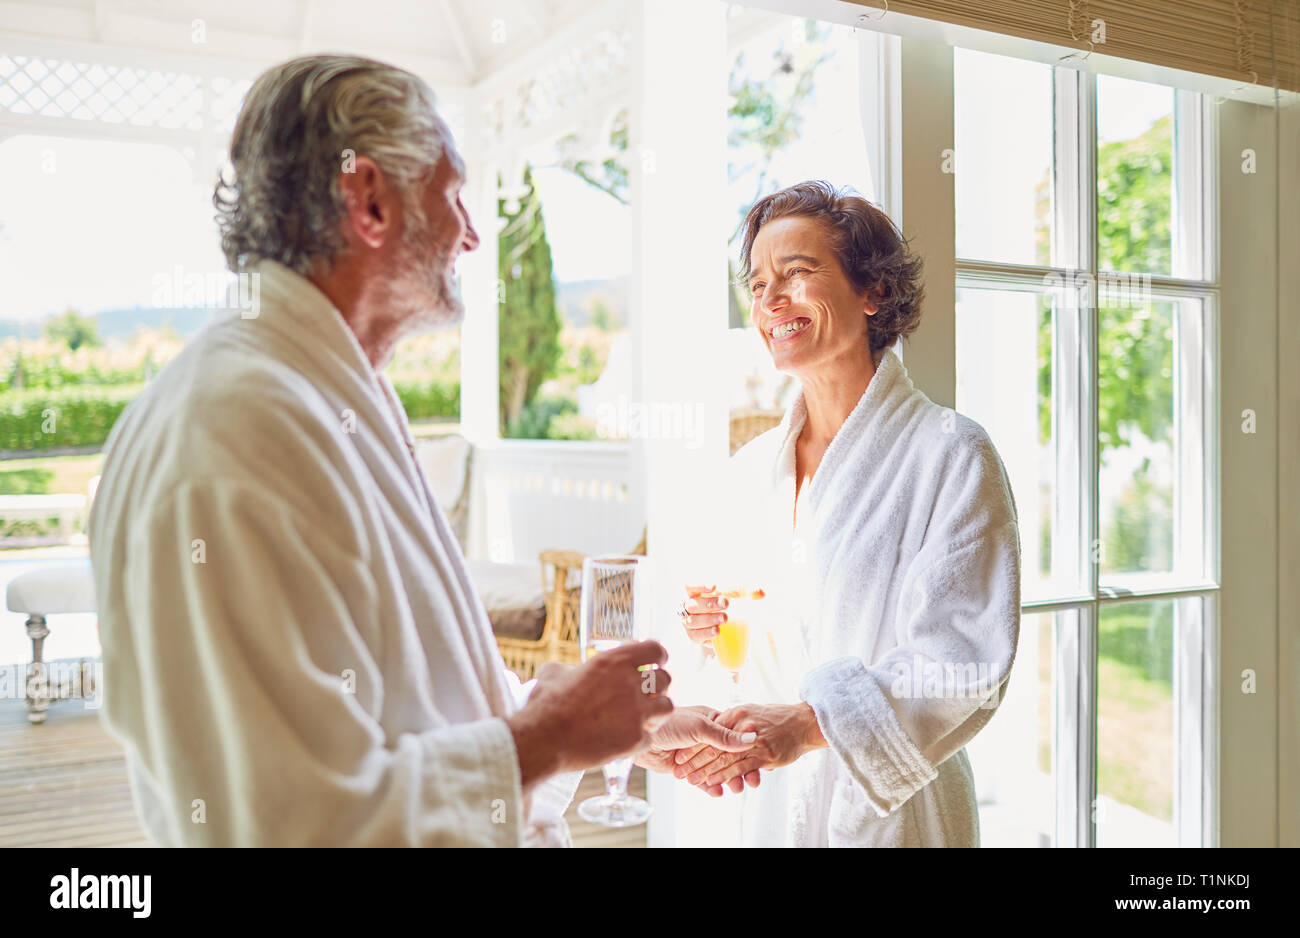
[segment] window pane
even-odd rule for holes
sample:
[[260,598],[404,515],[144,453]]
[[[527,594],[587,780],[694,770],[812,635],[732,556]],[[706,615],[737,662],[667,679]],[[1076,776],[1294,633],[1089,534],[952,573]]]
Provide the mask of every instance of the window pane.
[[1173,820],[1175,771],[1174,754],[1174,601],[1102,605],[1098,625],[1098,708],[1096,837],[1098,846],[1177,846]]
[[1100,311],[1098,394],[1102,573],[1165,572],[1173,569],[1174,322],[1172,301],[1144,303],[1139,309],[1103,306]]
[[972,765],[979,808],[980,842],[981,847],[1054,847],[1055,789],[1053,770],[1054,717],[1053,652],[1054,614],[1048,613],[1023,616],[1013,673],[994,717],[966,747]]
[[1174,164],[1174,89],[1158,85],[1107,76],[1097,76],[1097,207],[1098,265],[1101,270],[1138,271],[1167,274],[1172,273]]
[[961,258],[1045,266],[1050,262],[1051,218],[1051,172],[1053,145],[1052,69],[1047,65],[961,49],[954,49],[956,253]]
[[879,131],[875,121],[868,124],[876,88],[860,79],[865,70],[874,77],[874,65],[864,57],[862,31],[847,26],[735,7],[727,28],[737,44],[729,63],[727,127],[728,215],[725,235],[732,247],[728,273],[728,347],[721,361],[737,433],[731,442],[737,447],[785,409],[799,391],[796,380],[775,370],[767,347],[750,320],[751,293],[738,279],[743,223],[755,200],[787,186],[809,180],[824,180],[837,187],[850,188],[871,202],[880,202],[871,174],[870,143]]
[[1017,510],[1022,548],[1022,594],[1025,601],[1078,594],[1086,589],[1077,560],[1081,536],[1077,511],[1072,515],[1062,508],[1077,507],[1078,499],[1065,496],[1071,478],[1078,479],[1078,456],[1063,445],[1059,399],[1065,377],[1053,369],[1053,348],[1058,328],[1052,295],[1029,290],[962,288],[957,292],[956,349],[956,409],[982,425],[989,434],[1008,473]]
[[618,439],[627,423],[601,417],[624,410],[632,393],[630,361],[632,351],[627,327],[631,219],[626,167],[627,112],[608,113],[592,140],[570,135],[532,147],[512,174],[502,174],[499,205],[498,278],[500,367],[499,384],[500,431],[505,438],[568,440]]

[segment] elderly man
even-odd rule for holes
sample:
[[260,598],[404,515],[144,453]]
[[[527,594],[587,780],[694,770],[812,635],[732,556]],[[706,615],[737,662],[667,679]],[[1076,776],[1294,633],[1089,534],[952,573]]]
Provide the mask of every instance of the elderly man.
[[317,56],[293,60],[260,76],[249,92],[231,141],[232,178],[220,180],[215,197],[224,252],[232,269],[254,275],[258,308],[212,322],[127,410],[112,433],[89,527],[105,661],[105,721],[126,747],[134,798],[147,832],[162,845],[568,845],[563,814],[583,769],[638,751],[640,763],[665,771],[669,750],[699,740],[739,751],[753,741],[711,722],[702,707],[672,713],[666,670],[646,689],[637,666],[664,663],[664,649],[653,641],[624,646],[578,668],[548,670],[526,691],[506,672],[460,551],[415,459],[405,416],[382,370],[400,338],[416,330],[452,326],[464,315],[452,281],[454,262],[479,242],[459,195],[466,169],[423,81],[394,67],[355,57]]

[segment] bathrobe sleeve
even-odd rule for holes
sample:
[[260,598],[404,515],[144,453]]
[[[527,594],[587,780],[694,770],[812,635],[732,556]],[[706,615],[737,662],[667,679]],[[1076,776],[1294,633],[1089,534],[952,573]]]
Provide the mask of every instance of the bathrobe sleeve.
[[[564,815],[573,800],[584,776],[584,770],[555,774],[535,785],[527,798],[527,823],[522,836],[524,847],[572,847],[572,838]],[[522,683],[517,674],[502,665],[502,674],[516,710],[524,708],[536,687],[537,677]]]
[[919,552],[894,576],[902,576],[897,614],[898,644],[874,663],[850,656],[831,660],[807,673],[799,695],[813,707],[825,738],[866,794],[877,815],[886,817],[937,776],[937,766],[964,746],[991,719],[1010,671],[1018,639],[1020,607],[1020,548],[1015,506],[1000,459],[981,427],[969,423],[941,462],[937,497]]
[[518,846],[524,834],[521,782],[512,734],[503,719],[489,718],[387,737],[376,717],[384,703],[375,582],[367,567],[331,525],[317,522],[284,501],[243,480],[202,479],[180,483],[134,530],[124,577],[132,647],[113,650],[138,660],[140,675],[163,675],[116,697],[107,687],[104,716],[119,736],[132,742],[140,768],[167,808],[174,843],[188,845],[455,845]]

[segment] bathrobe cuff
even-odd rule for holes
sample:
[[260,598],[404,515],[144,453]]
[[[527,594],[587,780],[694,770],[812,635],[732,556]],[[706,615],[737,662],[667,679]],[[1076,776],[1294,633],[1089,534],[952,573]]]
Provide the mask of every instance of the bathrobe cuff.
[[[527,822],[522,833],[523,845],[531,847],[572,847],[571,835],[564,815],[575,795],[585,773],[580,771],[557,774],[534,786],[526,801]],[[514,672],[503,668],[503,675],[516,708],[523,708],[536,688],[537,678],[522,683]]]
[[937,776],[937,769],[929,763],[903,727],[884,693],[860,658],[845,657],[826,662],[807,673],[800,688],[800,697],[813,708],[823,735],[860,785],[878,816],[886,817]]
[[431,829],[419,832],[418,841],[435,842],[441,832],[436,822],[446,822],[447,805],[459,803],[462,829],[458,833],[463,843],[489,847],[517,847],[526,842],[528,834],[521,774],[512,732],[504,719],[494,717],[468,723],[452,725],[421,735],[424,755],[421,775],[426,808],[420,816]]

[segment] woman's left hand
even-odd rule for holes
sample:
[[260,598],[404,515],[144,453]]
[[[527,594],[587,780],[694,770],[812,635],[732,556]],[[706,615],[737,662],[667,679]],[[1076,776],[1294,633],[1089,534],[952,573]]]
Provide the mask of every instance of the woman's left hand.
[[742,778],[761,769],[771,769],[790,764],[806,753],[827,746],[811,706],[803,702],[791,705],[740,705],[714,717],[715,721],[740,732],[756,732],[758,738],[751,748],[743,752],[727,753],[708,746],[698,750],[684,749],[677,754],[678,763],[673,775],[709,791],[726,784],[736,790],[729,781]]

